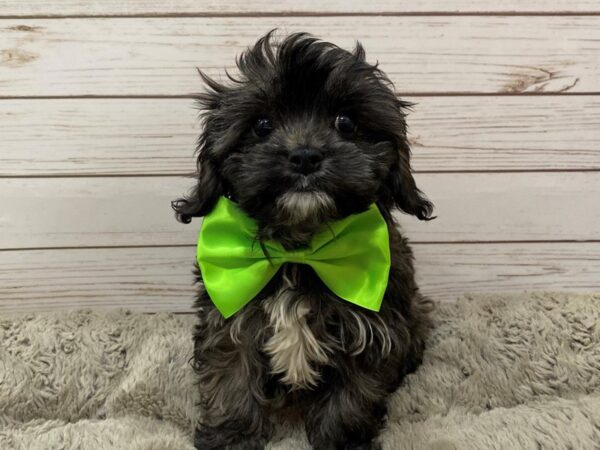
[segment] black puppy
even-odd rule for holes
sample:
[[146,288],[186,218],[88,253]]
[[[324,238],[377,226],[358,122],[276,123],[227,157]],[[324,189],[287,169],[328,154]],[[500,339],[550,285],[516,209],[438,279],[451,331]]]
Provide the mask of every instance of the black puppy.
[[263,449],[271,433],[270,413],[292,407],[303,414],[310,443],[317,450],[381,448],[374,440],[385,421],[387,398],[421,361],[431,303],[421,295],[415,282],[411,250],[397,228],[392,212],[396,207],[423,220],[431,219],[432,205],[416,187],[410,168],[404,110],[409,105],[397,98],[385,73],[365,61],[365,52],[359,43],[352,53],[304,33],[294,34],[277,43],[270,32],[237,59],[239,74],[224,85],[200,73],[209,89],[197,98],[203,113],[203,131],[199,139],[197,185],[190,195],[172,203],[179,219],[184,222],[210,213],[221,195],[229,198],[258,224],[257,241],[277,241],[289,250],[307,246],[313,235],[331,222],[364,211],[375,202],[388,225],[391,265],[386,293],[379,313],[365,309],[335,296],[307,265],[287,263],[249,305],[225,320],[202,288],[196,303],[199,321],[195,333],[194,368],[198,375],[203,413],[194,439],[197,449]]

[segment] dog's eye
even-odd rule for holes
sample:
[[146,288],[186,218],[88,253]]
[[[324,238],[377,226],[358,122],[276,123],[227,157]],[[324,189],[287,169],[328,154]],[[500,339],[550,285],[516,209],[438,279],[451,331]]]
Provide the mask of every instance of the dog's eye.
[[338,114],[335,120],[335,127],[342,135],[349,136],[353,134],[355,130],[355,125],[353,121],[347,116],[342,114]]
[[254,133],[259,137],[264,137],[270,134],[273,130],[273,126],[271,120],[265,117],[260,118],[254,123],[253,128]]

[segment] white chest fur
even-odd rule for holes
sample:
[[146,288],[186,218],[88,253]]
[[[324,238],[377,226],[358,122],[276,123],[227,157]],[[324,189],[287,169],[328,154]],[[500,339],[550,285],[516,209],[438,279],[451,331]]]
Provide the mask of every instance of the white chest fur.
[[264,308],[269,320],[269,325],[272,329],[273,334],[265,345],[265,351],[270,357],[272,372],[280,374],[282,382],[287,384],[294,388],[309,388],[316,385],[320,376],[316,367],[327,362],[328,358],[328,348],[316,339],[306,318],[310,312],[309,301],[298,297],[300,295],[289,278],[285,277],[284,286],[272,297],[263,302]]

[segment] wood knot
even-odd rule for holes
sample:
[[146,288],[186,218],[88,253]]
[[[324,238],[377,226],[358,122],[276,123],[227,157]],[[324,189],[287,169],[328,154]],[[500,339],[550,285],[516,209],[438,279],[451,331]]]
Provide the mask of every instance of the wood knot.
[[17,48],[2,50],[1,54],[0,64],[5,65],[11,67],[19,67],[24,65],[37,59],[39,56],[38,54]]

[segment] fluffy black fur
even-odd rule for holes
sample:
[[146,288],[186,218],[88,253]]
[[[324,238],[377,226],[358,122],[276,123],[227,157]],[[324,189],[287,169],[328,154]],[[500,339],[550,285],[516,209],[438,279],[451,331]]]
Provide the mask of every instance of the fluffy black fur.
[[[398,99],[383,71],[365,61],[365,52],[359,43],[352,53],[303,33],[293,34],[277,43],[270,32],[237,59],[239,74],[224,85],[200,73],[209,90],[198,96],[204,127],[198,142],[198,182],[190,195],[172,203],[179,219],[186,223],[211,211],[220,195],[228,196],[259,224],[258,241],[273,239],[292,249],[306,245],[313,234],[329,222],[365,210],[376,201],[389,226],[392,264],[384,303],[377,314],[335,297],[308,266],[288,264],[254,300],[230,319],[224,321],[202,288],[196,303],[199,321],[195,333],[194,367],[198,375],[203,415],[195,436],[197,449],[262,449],[270,437],[272,413],[291,406],[304,415],[308,439],[316,450],[379,449],[375,439],[386,415],[386,398],[421,361],[430,305],[415,285],[411,250],[397,228],[391,211],[396,207],[423,220],[431,219],[432,205],[416,187],[411,171],[404,112],[408,104]],[[318,170],[309,174],[298,174],[290,165],[290,153],[298,148],[316,149],[324,156]],[[339,132],[333,123],[340,113],[351,118],[357,127],[349,136]],[[253,130],[253,123],[267,116],[274,126],[269,136],[259,137]],[[285,360],[290,362],[291,375],[286,376]],[[305,345],[293,344],[300,338]]]

